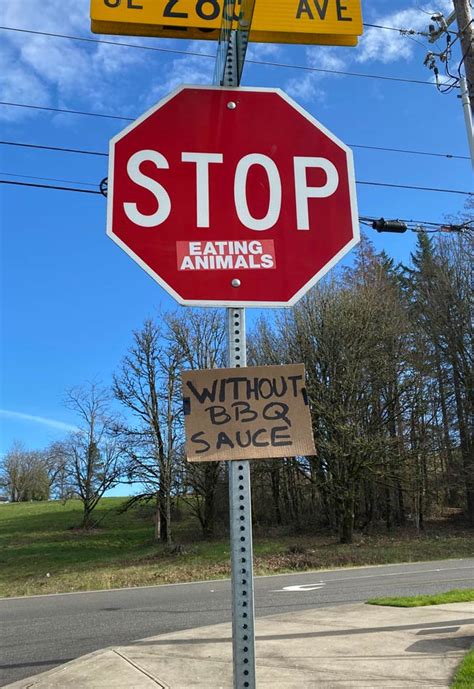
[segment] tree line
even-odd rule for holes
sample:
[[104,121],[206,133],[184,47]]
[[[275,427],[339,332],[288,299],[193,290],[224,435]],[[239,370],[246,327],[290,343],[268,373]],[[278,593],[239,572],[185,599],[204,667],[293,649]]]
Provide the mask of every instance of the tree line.
[[[464,510],[469,525],[474,526],[473,398],[472,255],[468,237],[450,235],[434,239],[422,232],[408,266],[395,264],[384,252],[377,253],[365,238],[359,245],[353,266],[336,272],[316,286],[293,308],[263,315],[249,333],[248,365],[305,363],[317,456],[254,462],[252,468],[254,520],[264,526],[286,526],[295,530],[326,529],[338,534],[341,542],[352,542],[354,530],[369,530],[383,523],[388,530],[411,523],[422,530],[427,519],[450,507]],[[184,309],[147,321],[132,336],[132,342],[107,389],[94,383],[67,391],[66,404],[77,417],[77,431],[42,451],[30,451],[17,444],[1,459],[0,484],[11,501],[79,497],[83,505],[83,528],[94,526],[94,508],[106,491],[124,480],[140,485],[140,492],[128,500],[125,509],[143,500],[154,504],[156,539],[173,544],[172,520],[178,501],[185,501],[207,539],[226,527],[228,477],[225,463],[187,464],[185,457],[180,374],[181,370],[221,367],[226,363],[226,331],[223,311],[211,309]]]

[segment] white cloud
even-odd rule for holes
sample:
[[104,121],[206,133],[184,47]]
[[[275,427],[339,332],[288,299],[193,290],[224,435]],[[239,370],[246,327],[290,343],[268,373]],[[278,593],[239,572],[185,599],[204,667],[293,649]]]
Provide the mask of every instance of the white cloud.
[[[0,43],[0,100],[66,107],[73,105],[105,112],[113,110],[134,114],[142,106],[148,106],[181,83],[211,84],[214,67],[214,60],[196,55],[187,55],[155,61],[149,52],[100,44],[75,42],[64,39],[3,31]],[[414,40],[394,32],[368,28],[356,48],[339,48],[311,46],[306,49],[306,63],[309,67],[333,70],[347,70],[350,65],[380,62],[384,64],[411,60],[418,47]],[[66,12],[63,0],[0,0],[0,23],[7,26],[89,37],[89,0],[69,0]],[[412,2],[406,9],[377,14],[370,8],[370,23],[421,30],[426,28],[434,11],[450,12],[451,0],[434,0],[419,7]],[[304,101],[324,100],[325,94],[322,81],[336,76],[319,72],[299,72],[287,80],[285,87],[292,95]],[[248,55],[249,59],[268,60],[284,53],[285,47],[269,44],[250,44]],[[135,73],[147,75],[150,85],[144,88],[141,103],[122,84]],[[179,47],[198,53],[214,53],[216,46],[205,41],[184,42],[178,41]],[[32,116],[28,110],[0,108],[0,118],[9,119]],[[141,43],[143,39],[126,37],[126,43]],[[110,42],[123,41],[123,37],[106,37]],[[177,44],[160,41],[160,46]]]
[[[307,102],[315,100],[322,103],[326,98],[326,92],[319,83],[329,75],[323,72],[316,71],[314,72],[309,71],[307,72],[301,72],[299,75],[288,80],[285,85],[285,89],[292,96],[296,98]],[[306,49],[306,63],[308,67],[325,70],[341,70],[346,68],[346,64],[341,55],[337,51],[341,49],[324,46],[311,46]],[[332,77],[337,75],[330,75]]]
[[174,58],[163,70],[159,72],[158,79],[153,85],[146,97],[146,106],[148,107],[180,85],[183,84],[211,84],[214,72],[215,62],[210,58],[199,57],[199,55],[208,55],[215,51],[215,47],[210,47],[208,42],[194,41],[186,45],[186,49],[198,55],[185,55]]
[[316,73],[303,73],[302,75],[293,78],[287,81],[285,85],[285,91],[291,96],[297,100],[306,101],[323,101],[326,96],[325,90],[317,86],[318,80]]
[[[82,101],[84,105],[106,110],[121,104],[127,100],[127,94],[117,87],[117,80],[128,70],[145,63],[146,52],[101,44],[85,43],[58,38],[17,32],[2,31],[0,46],[0,100],[47,105],[66,105],[70,101]],[[63,0],[49,0],[45,3],[34,0],[0,2],[0,23],[8,27],[75,35],[90,36],[89,21],[89,0],[75,0],[69,3],[65,12]],[[5,120],[32,115],[27,110],[23,111],[1,108],[0,115]],[[129,39],[128,43],[134,43],[137,39]]]
[[61,421],[40,416],[23,413],[5,409],[0,409],[0,416],[15,420],[37,423],[53,428],[61,430],[75,432],[79,430],[76,426]]
[[[377,63],[387,64],[400,61],[409,62],[415,55],[415,51],[424,56],[429,49],[429,42],[421,36],[409,37],[394,31],[389,31],[368,27],[361,38],[357,47],[352,48],[317,46],[309,46],[306,50],[306,65],[316,69],[329,70],[350,71],[354,64]],[[379,15],[372,13],[368,23],[418,31],[426,31],[433,12],[442,12],[446,17],[452,10],[451,0],[434,0],[433,4],[413,5],[407,8]],[[326,95],[323,84],[326,79],[337,79],[339,75],[320,72],[309,72],[299,77],[293,77],[286,82],[285,89],[293,96],[307,102],[315,100],[324,101]]]
[[[355,52],[355,62],[364,63],[371,61],[378,61],[386,64],[401,60],[407,61],[412,58],[417,47],[416,39],[428,46],[427,42],[423,43],[423,38],[403,36],[400,33],[372,28],[368,28],[363,35]],[[448,0],[438,0],[429,4],[419,5],[380,16],[375,16],[370,23],[410,30],[421,31],[426,31],[432,14],[436,11],[440,11],[448,15],[452,10],[452,3]]]
[[282,48],[279,44],[265,43],[250,43],[247,50],[247,58],[251,60],[260,60],[258,61],[266,60],[277,57],[282,53]]

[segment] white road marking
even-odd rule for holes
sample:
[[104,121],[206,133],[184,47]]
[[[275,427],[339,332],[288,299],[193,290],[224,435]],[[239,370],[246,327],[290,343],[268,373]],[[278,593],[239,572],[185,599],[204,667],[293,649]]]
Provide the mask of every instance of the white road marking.
[[325,582],[318,582],[320,583],[307,584],[295,585],[287,586],[277,590],[271,592],[303,592],[316,590],[321,588],[325,586]]

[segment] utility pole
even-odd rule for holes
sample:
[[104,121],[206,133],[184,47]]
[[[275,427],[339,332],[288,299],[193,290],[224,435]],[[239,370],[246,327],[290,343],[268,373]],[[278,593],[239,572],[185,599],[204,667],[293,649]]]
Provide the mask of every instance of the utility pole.
[[453,0],[453,1],[462,49],[463,61],[468,96],[471,112],[471,116],[474,116],[474,30],[470,0]]
[[[429,43],[434,43],[449,30],[449,26],[456,20],[458,27],[458,35],[461,45],[462,58],[459,70],[459,80],[460,96],[463,108],[466,130],[472,165],[474,170],[474,134],[473,130],[474,108],[474,29],[472,17],[471,0],[453,0],[454,10],[446,19],[441,13],[434,14],[431,19],[438,24],[438,30],[434,24],[429,26]],[[428,53],[427,60],[430,68],[434,68],[434,54]],[[464,77],[461,72],[461,68],[464,64]],[[428,61],[433,58],[433,65]],[[438,70],[435,68],[436,76]],[[448,55],[446,50],[446,60]]]

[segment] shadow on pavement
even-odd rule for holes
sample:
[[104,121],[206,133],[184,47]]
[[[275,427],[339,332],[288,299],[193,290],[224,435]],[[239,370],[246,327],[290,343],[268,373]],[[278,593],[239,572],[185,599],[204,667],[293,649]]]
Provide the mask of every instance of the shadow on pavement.
[[42,661],[37,661],[17,663],[5,664],[0,664],[0,669],[5,669],[24,668],[28,667],[49,666],[55,666],[59,664],[67,663],[75,659],[71,657],[72,658],[50,659]]
[[[440,624],[434,623],[422,623],[406,625],[398,625],[348,629],[308,632],[300,632],[292,634],[256,635],[256,641],[267,641],[287,639],[310,638],[342,636],[360,635],[373,633],[407,631],[408,630],[424,630],[433,629],[434,634],[437,628],[441,631],[445,631]],[[154,639],[137,641],[132,644],[133,646],[140,645],[153,646],[206,644],[207,643],[227,643],[232,641],[231,636],[220,638],[174,639]],[[451,628],[455,626],[458,628],[463,625],[470,625],[474,624],[474,618],[467,618],[465,619],[453,620],[448,623]],[[416,642],[418,643],[431,643],[431,640]]]
[[443,654],[452,651],[465,650],[469,650],[474,642],[474,636],[462,636],[460,637],[446,637],[438,639],[427,639],[417,641],[407,648],[405,652],[429,654]]

